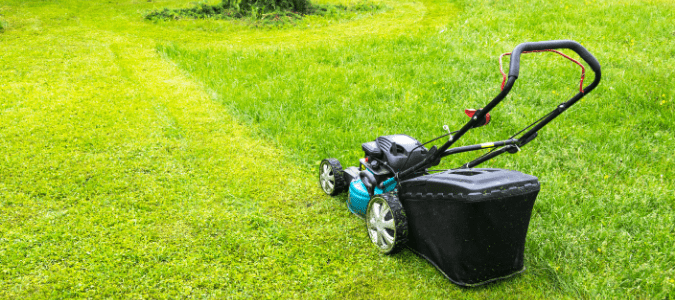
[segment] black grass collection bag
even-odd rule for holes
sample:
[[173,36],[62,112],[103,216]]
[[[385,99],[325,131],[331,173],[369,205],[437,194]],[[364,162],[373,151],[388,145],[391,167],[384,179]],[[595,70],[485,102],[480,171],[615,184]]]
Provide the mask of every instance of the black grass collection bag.
[[459,169],[418,177],[401,182],[400,199],[408,219],[408,248],[427,260],[441,272],[453,283],[464,286],[474,286],[515,275],[524,271],[523,259],[526,236],[533,206],[540,187],[537,177],[510,170],[496,169]]

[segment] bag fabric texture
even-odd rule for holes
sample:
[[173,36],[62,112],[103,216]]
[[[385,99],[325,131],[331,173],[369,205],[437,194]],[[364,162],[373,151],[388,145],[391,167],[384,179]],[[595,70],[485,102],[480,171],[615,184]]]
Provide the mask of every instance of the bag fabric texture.
[[408,219],[408,248],[433,264],[449,281],[462,286],[476,286],[515,275],[524,271],[524,247],[532,209],[540,187],[537,177],[515,171],[498,169],[476,169],[454,170],[422,176],[401,182],[399,196]]

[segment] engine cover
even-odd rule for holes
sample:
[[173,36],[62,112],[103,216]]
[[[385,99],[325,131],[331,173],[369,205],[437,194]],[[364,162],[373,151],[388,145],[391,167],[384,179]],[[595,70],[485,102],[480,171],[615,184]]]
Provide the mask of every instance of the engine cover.
[[422,161],[426,156],[428,149],[415,139],[407,135],[399,134],[397,135],[381,136],[376,139],[375,144],[377,146],[377,150],[372,149],[373,143],[367,143],[371,152],[380,154],[379,158],[386,162],[396,172],[401,171]]

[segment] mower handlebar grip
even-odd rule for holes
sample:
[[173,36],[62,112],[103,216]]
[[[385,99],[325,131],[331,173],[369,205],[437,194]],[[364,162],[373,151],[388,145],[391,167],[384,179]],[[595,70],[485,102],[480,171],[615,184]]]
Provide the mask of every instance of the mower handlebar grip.
[[570,40],[554,40],[552,41],[528,42],[520,44],[514,48],[511,55],[510,62],[509,77],[514,76],[517,78],[519,74],[520,58],[521,53],[525,51],[543,50],[550,49],[559,49],[564,48],[572,50],[575,52],[589,65],[596,75],[600,75],[600,65],[596,58],[581,45],[578,42]]

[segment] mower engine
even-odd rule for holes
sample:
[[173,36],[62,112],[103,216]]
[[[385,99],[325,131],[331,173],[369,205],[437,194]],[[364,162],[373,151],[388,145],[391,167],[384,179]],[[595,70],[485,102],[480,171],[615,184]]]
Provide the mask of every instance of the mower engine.
[[365,216],[368,203],[372,195],[380,194],[394,190],[396,186],[396,182],[394,174],[412,166],[424,160],[430,151],[418,141],[410,136],[402,134],[397,135],[379,136],[376,140],[362,144],[362,148],[365,153],[365,157],[360,160],[360,167],[350,167],[344,171],[346,181],[349,182],[349,193],[348,206],[351,211],[361,217]]

